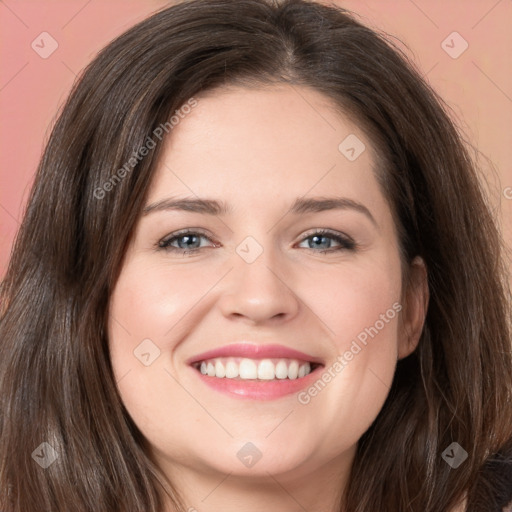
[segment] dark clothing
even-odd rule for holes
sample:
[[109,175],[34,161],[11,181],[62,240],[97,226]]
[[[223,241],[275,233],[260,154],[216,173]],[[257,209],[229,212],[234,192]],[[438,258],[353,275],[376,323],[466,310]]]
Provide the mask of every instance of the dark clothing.
[[484,468],[478,488],[478,496],[475,500],[471,500],[466,512],[512,512],[512,451],[505,452],[501,452],[489,459]]

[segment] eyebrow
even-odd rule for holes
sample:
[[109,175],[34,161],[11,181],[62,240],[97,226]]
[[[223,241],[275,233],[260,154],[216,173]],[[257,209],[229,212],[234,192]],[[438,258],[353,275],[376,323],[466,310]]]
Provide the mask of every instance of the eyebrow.
[[[190,198],[167,198],[145,206],[143,210],[143,215],[147,215],[153,212],[172,210],[185,211],[216,216],[228,215],[233,213],[232,208],[225,202],[212,199]],[[331,210],[344,210],[351,209],[363,214],[376,226],[378,226],[376,221],[368,208],[361,203],[348,198],[338,197],[318,197],[304,198],[302,197],[295,200],[289,211],[293,214],[297,215],[320,212]]]

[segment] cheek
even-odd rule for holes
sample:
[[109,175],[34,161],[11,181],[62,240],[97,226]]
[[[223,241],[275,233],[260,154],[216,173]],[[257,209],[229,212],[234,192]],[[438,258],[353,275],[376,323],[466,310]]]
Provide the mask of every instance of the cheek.
[[[172,368],[172,352],[183,336],[182,325],[186,324],[186,316],[205,293],[205,279],[192,274],[179,271],[170,272],[149,264],[139,265],[132,261],[122,271],[110,300],[109,339],[110,356],[119,392],[123,403],[140,430],[151,439],[167,438],[171,446],[173,424],[168,421],[172,414],[168,406],[172,400],[173,405],[180,404],[180,413],[191,419],[197,414],[184,390],[168,373]],[[174,446],[173,453],[179,453],[179,446]]]
[[319,295],[314,307],[332,333],[333,350],[338,356],[325,369],[319,380],[299,398],[309,414],[317,418],[319,424],[331,424],[330,433],[322,442],[326,451],[357,441],[378,415],[389,392],[395,371],[398,352],[398,324],[402,308],[400,301],[401,281],[399,260],[391,257],[372,261],[360,266],[354,265],[346,272],[340,272],[334,280],[323,279],[324,293]]
[[193,309],[208,288],[208,278],[202,273],[167,269],[145,264],[139,265],[135,263],[125,268],[121,274],[111,299],[110,338],[113,358],[122,358],[123,353],[133,355],[133,351],[144,339],[151,339],[164,354],[171,351],[179,338],[182,321]]
[[[396,339],[397,310],[402,308],[393,305],[400,302],[401,286],[400,261],[391,251],[380,256],[345,266],[340,265],[338,269],[331,268],[315,275],[314,286],[308,285],[311,291],[306,294],[310,301],[311,306],[330,331],[332,340],[339,352],[350,349],[350,341],[360,336],[364,342],[365,330],[377,325],[377,329],[386,333],[385,338],[390,342]],[[305,281],[301,286],[308,287]]]

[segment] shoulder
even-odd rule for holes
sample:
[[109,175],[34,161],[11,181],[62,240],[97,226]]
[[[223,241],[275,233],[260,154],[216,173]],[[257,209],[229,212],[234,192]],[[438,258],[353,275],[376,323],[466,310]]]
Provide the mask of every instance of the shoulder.
[[512,452],[503,450],[487,459],[479,474],[478,480],[475,491],[471,492],[469,499],[467,497],[458,505],[448,512],[512,512]]

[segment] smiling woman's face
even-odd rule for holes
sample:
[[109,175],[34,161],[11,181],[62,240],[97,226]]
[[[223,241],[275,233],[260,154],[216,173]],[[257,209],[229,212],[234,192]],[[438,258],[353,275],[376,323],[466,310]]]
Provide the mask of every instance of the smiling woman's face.
[[[325,96],[308,89],[283,85],[261,89],[228,88],[197,98],[199,104],[173,129],[151,185],[145,214],[139,220],[111,300],[109,335],[112,363],[122,399],[135,423],[149,441],[153,455],[171,476],[186,467],[209,473],[295,476],[306,475],[327,467],[348,469],[358,440],[375,419],[389,391],[397,360],[413,351],[423,320],[419,301],[412,300],[403,319],[401,266],[397,236],[390,208],[375,178],[375,155],[370,141],[357,126],[339,115]],[[195,201],[183,210],[169,202],[184,199]],[[307,373],[307,363],[312,364],[312,374],[297,377],[297,366]],[[328,199],[339,201],[338,205],[312,201]]]

